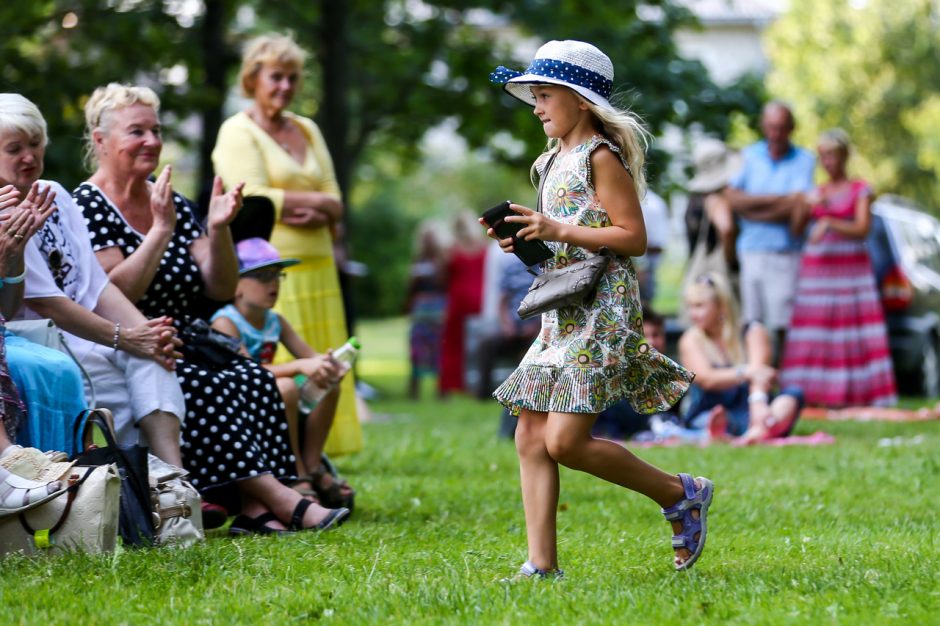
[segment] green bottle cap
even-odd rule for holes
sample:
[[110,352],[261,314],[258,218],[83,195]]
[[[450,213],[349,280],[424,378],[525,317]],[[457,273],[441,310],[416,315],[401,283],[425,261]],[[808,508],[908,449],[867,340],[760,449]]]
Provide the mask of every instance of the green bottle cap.
[[348,343],[358,350],[362,347],[359,341],[356,336],[352,336],[348,338]]

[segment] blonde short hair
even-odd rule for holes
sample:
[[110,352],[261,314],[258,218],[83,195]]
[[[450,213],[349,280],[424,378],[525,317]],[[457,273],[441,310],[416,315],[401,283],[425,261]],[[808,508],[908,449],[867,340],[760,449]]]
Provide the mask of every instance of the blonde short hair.
[[84,109],[86,122],[84,160],[86,167],[91,171],[96,169],[98,161],[93,138],[94,131],[99,130],[106,134],[110,129],[113,111],[137,104],[141,104],[152,108],[155,113],[159,113],[160,99],[152,89],[145,87],[111,83],[106,86],[97,88],[86,103]]
[[249,41],[244,48],[240,73],[240,82],[243,94],[253,98],[255,85],[255,80],[261,68],[266,64],[281,64],[298,70],[302,70],[307,54],[289,35],[273,34],[267,34],[255,38]]
[[47,124],[37,106],[22,95],[13,93],[1,93],[0,98],[0,133],[15,131],[22,132],[31,138],[39,138],[44,146],[48,143]]

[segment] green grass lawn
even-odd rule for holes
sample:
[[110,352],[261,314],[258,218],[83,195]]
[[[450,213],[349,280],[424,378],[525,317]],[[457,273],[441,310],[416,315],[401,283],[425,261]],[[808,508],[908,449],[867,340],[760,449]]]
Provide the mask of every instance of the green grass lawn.
[[363,324],[361,376],[383,393],[372,405],[375,421],[365,424],[366,450],[338,462],[359,493],[355,517],[335,533],[232,540],[218,534],[190,550],[123,551],[102,557],[70,555],[53,559],[10,557],[0,561],[0,622],[32,624],[289,623],[380,624],[657,624],[702,623],[817,624],[940,623],[938,486],[940,482],[940,423],[802,423],[800,434],[822,429],[836,436],[836,445],[811,448],[661,448],[638,451],[642,457],[666,469],[707,475],[717,483],[707,550],[692,572],[672,572],[668,527],[653,502],[588,476],[563,469],[559,522],[560,556],[568,578],[559,582],[501,583],[525,558],[525,538],[513,444],[495,438],[498,409],[494,403],[455,398],[439,404],[427,387],[424,401],[414,405],[403,398],[406,353],[403,320]]

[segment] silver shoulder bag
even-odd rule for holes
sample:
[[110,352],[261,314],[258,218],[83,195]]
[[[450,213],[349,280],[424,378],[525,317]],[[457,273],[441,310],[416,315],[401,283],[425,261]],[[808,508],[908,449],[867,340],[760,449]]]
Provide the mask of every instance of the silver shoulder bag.
[[[598,284],[614,255],[608,248],[602,247],[597,255],[564,267],[560,267],[541,274],[536,277],[517,310],[519,317],[524,320],[547,311],[570,305],[589,304],[595,297]],[[545,180],[556,155],[553,154],[546,165],[539,182],[537,205],[537,211],[541,213],[542,191]]]

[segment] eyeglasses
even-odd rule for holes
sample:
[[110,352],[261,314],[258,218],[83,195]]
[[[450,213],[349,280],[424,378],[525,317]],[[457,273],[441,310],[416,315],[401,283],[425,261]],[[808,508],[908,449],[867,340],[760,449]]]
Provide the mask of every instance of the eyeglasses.
[[262,282],[272,282],[275,280],[281,280],[286,279],[287,275],[284,271],[274,270],[272,271],[266,271],[252,272],[244,274],[241,278],[248,278]]

